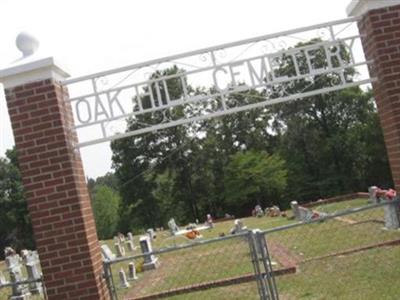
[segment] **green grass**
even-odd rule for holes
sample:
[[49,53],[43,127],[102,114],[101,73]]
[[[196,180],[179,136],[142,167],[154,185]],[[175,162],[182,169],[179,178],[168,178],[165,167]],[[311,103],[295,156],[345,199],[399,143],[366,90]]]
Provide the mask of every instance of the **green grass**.
[[366,206],[367,205],[369,204],[369,200],[364,198],[357,198],[357,199],[327,204],[323,205],[319,205],[312,208],[314,210],[320,211],[321,212],[332,213],[345,210],[348,209]]
[[[400,239],[400,231],[383,230],[383,207],[346,216],[342,219],[334,219],[319,223],[306,225],[268,234],[267,241],[284,247],[295,258],[300,262],[297,274],[276,277],[281,300],[299,299],[399,299],[400,287],[398,280],[400,273],[400,246],[373,249],[344,256],[338,256],[304,262],[306,260],[368,245],[396,239]],[[160,267],[156,270],[141,272],[142,259],[137,259],[135,263],[137,267],[139,279],[131,283],[131,289],[119,288],[118,270],[123,267],[126,271],[128,262],[113,265],[112,271],[119,298],[122,299],[128,295],[141,296],[182,287],[239,276],[253,272],[248,241],[243,236],[166,253],[159,255]],[[256,282],[250,282],[169,297],[174,300],[193,299],[258,299]],[[250,217],[243,219],[244,225],[251,229],[258,228],[262,230],[273,228],[293,223],[295,221],[280,217],[266,217],[260,218]],[[194,242],[182,236],[172,238],[168,231],[157,232],[157,237],[153,244],[154,249],[169,247]],[[365,206],[368,199],[356,199],[347,201],[317,206],[315,210],[331,213],[351,208]],[[218,237],[222,233],[229,236],[229,231],[233,226],[233,220],[215,224],[215,229],[201,231],[202,240]],[[0,299],[6,299],[10,289],[1,289]],[[113,240],[101,242],[108,244],[114,253]],[[139,236],[134,236],[135,246],[139,246]],[[140,247],[133,254],[140,254]],[[5,267],[0,262],[0,269]],[[275,268],[283,267],[278,264]]]
[[[342,257],[333,257],[300,264],[300,273],[279,277],[277,281],[282,300],[283,299],[395,299],[398,288],[385,289],[383,282],[392,280],[392,276],[400,277],[400,272],[394,263],[398,262],[396,256],[400,251],[397,247],[370,250]],[[139,280],[132,283],[132,288],[128,290],[117,289],[121,298],[126,294],[138,296],[211,281],[253,272],[247,241],[236,239],[195,247],[188,250],[180,250],[159,256],[161,264],[160,269],[139,274]],[[400,239],[400,231],[382,230],[383,224],[375,221],[383,219],[382,207],[346,216],[353,221],[369,221],[356,224],[350,224],[344,221],[335,219],[315,224],[311,224],[273,233],[267,235],[267,241],[275,242],[285,247],[300,261],[394,239]],[[217,288],[172,297],[168,299],[257,299],[256,282]],[[243,219],[245,225],[252,229],[259,228],[263,230],[289,224],[295,222],[282,217],[270,218],[257,218],[252,217]],[[367,199],[356,199],[317,207],[318,211],[333,212],[366,205]],[[168,232],[159,233],[153,248],[192,242],[182,237],[170,237]],[[217,237],[222,232],[227,234],[233,225],[233,220],[217,223],[214,229],[201,232],[204,239]],[[113,269],[114,276],[123,264],[117,267]],[[376,266],[378,259],[382,265]],[[385,295],[380,298],[379,294]]]
[[284,276],[277,278],[278,288],[283,295],[289,295],[291,299],[331,299],[372,300],[399,299],[400,291],[399,277],[400,273],[398,266],[400,265],[400,250],[397,246],[390,248],[385,248],[375,249],[343,257],[335,257],[320,261],[315,261],[300,265],[300,270],[297,274]]

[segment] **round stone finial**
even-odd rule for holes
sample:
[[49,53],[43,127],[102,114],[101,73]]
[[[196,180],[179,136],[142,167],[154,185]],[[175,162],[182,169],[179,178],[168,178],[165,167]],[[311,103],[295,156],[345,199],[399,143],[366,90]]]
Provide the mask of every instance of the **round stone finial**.
[[30,56],[36,52],[39,46],[39,42],[34,36],[27,32],[22,32],[17,36],[16,41],[16,45],[18,49],[22,52],[24,58],[25,57]]

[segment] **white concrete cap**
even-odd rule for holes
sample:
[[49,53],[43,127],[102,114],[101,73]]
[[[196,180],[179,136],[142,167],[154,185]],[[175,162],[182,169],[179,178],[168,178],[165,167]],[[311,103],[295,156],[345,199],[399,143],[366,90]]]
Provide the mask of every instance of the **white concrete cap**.
[[351,0],[350,4],[346,7],[346,12],[348,16],[353,16],[355,17],[364,15],[366,13],[371,10],[398,5],[400,5],[400,0]]
[[65,68],[61,68],[59,63],[52,57],[44,56],[38,52],[39,42],[34,36],[26,32],[21,32],[16,39],[16,46],[22,52],[22,57],[8,66],[0,70],[0,82],[3,84],[4,88],[9,88],[36,81],[48,79],[54,79],[60,81],[69,77],[69,75]]

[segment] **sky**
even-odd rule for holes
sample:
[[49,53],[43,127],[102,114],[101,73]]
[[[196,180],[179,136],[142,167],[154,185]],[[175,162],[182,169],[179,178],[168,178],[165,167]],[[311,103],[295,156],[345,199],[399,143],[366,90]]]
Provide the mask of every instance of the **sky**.
[[[39,39],[41,52],[56,58],[72,77],[83,75],[206,47],[300,27],[346,18],[346,8],[351,0],[203,0],[199,1],[189,0],[137,0],[133,1],[115,0],[67,0],[0,0],[0,70],[22,56],[15,46],[15,37],[22,31],[28,31]],[[111,154],[109,142],[81,149],[86,176],[94,178],[102,175],[111,170]],[[4,156],[5,150],[11,148],[14,143],[5,100],[2,89],[0,89],[0,155]]]

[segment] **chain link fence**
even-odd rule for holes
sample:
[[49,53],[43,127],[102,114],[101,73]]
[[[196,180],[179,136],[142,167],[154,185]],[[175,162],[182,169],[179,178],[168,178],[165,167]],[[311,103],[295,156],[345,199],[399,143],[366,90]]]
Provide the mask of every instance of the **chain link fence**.
[[366,206],[368,200],[359,199],[352,201],[316,206],[311,209],[313,214],[321,216],[304,223],[298,223],[263,231],[272,259],[277,261],[287,266],[294,266],[297,272],[276,278],[280,299],[398,299],[400,294],[400,287],[398,279],[400,275],[400,230],[391,228],[390,211],[398,210],[399,202],[385,202]]
[[[104,261],[104,274],[113,300],[126,299],[264,299],[272,300],[307,299],[398,299],[400,288],[398,281],[400,274],[400,259],[399,200],[372,204],[366,199],[354,199],[342,202],[316,204],[308,208],[300,207],[304,215],[302,221],[296,220],[296,211],[283,213],[284,217],[250,217],[234,223],[242,229],[235,234],[216,237],[232,225],[232,220],[216,224],[215,228],[201,231],[204,239],[189,240],[181,236],[172,236],[166,232],[154,232],[147,236],[135,237],[122,243],[108,242],[110,247],[114,246],[118,257],[102,246]],[[32,275],[28,269],[17,263],[22,260],[16,258],[14,262],[10,260],[0,266],[0,299],[7,299],[11,296],[31,292],[31,300],[45,299],[45,292],[39,293],[32,292],[39,287],[42,279],[28,280]],[[13,278],[12,272],[18,272],[18,278]],[[159,236],[152,240],[153,233]]]
[[105,267],[111,277],[109,281],[113,287],[115,299],[157,299],[161,298],[178,299],[259,299],[257,285],[255,278],[253,259],[252,242],[250,235],[245,232],[236,235],[197,242],[180,246],[175,246],[154,251],[147,255],[137,255],[129,257],[118,258],[111,262],[105,263]]
[[179,245],[176,240],[168,246],[145,254],[127,256],[105,261],[106,276],[114,299],[277,299],[397,299],[400,292],[398,281],[400,274],[400,231],[396,229],[387,229],[387,212],[389,207],[398,209],[399,201],[369,204],[367,199],[357,199],[340,203],[322,204],[309,208],[312,217],[302,222],[294,220],[289,211],[286,219],[258,218],[247,219],[247,223],[256,222],[268,228],[263,230],[252,230],[233,235]]

